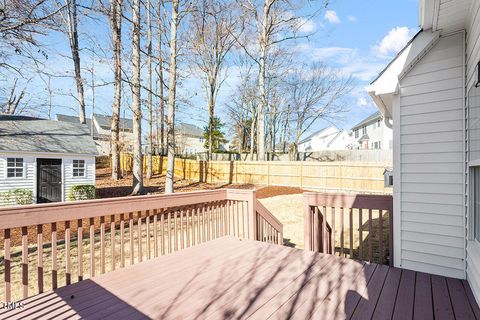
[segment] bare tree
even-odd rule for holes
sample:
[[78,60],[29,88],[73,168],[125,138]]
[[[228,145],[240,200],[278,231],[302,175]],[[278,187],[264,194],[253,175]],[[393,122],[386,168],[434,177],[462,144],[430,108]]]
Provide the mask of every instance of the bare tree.
[[[50,30],[56,28],[56,23],[55,19],[60,11],[64,9],[64,6],[56,6],[51,1],[39,0],[16,0],[14,1],[2,1],[0,8],[0,36],[2,40],[0,43],[0,68],[10,69],[18,72],[18,57],[25,57],[37,61],[38,54],[46,59],[47,55],[43,49],[39,40],[41,36],[47,35]],[[16,64],[9,62],[10,58],[16,59]]]
[[[19,113],[19,107],[20,103],[25,97],[25,95],[27,87],[26,85],[22,87],[19,88],[19,79],[18,78],[14,79],[13,84],[11,88],[10,93],[5,104],[0,108],[0,111],[5,114],[9,114],[11,115]],[[28,83],[30,81],[27,81],[27,85]]]
[[308,130],[319,120],[330,121],[339,120],[348,109],[345,106],[345,102],[343,98],[349,93],[352,87],[352,78],[343,76],[338,70],[331,69],[319,64],[313,64],[308,66],[304,65],[289,76],[286,80],[286,89],[289,94],[288,98],[288,102],[291,107],[294,135],[293,152],[296,154],[300,137]]
[[172,0],[172,8],[170,26],[170,55],[169,78],[168,110],[167,117],[167,167],[165,187],[165,193],[173,193],[174,189],[174,174],[175,152],[175,134],[174,129],[176,89],[177,81],[177,32],[179,21],[179,0]]
[[164,80],[162,40],[164,38],[162,37],[164,30],[162,20],[162,10],[163,0],[158,0],[158,12],[157,16],[158,34],[157,52],[158,58],[157,72],[158,76],[157,82],[158,88],[157,92],[158,96],[158,101],[156,113],[156,142],[157,146],[160,146],[161,154],[163,156],[165,148],[165,113],[164,84]]
[[112,42],[114,65],[114,96],[112,105],[111,130],[111,156],[112,178],[113,180],[117,180],[121,177],[120,164],[120,155],[119,140],[120,128],[119,124],[120,120],[120,115],[122,92],[122,38],[121,31],[123,7],[123,0],[110,0],[110,8],[109,15],[112,34]]
[[225,76],[222,72],[225,67],[225,60],[228,53],[235,43],[234,33],[238,18],[234,14],[235,9],[230,2],[228,3],[223,0],[204,0],[198,3],[191,16],[191,23],[189,24],[191,32],[190,42],[192,54],[192,65],[202,73],[202,80],[206,95],[209,113],[208,136],[208,147],[207,158],[211,159],[213,144],[212,136],[216,98]]
[[85,104],[83,80],[81,74],[81,64],[79,50],[78,18],[77,7],[77,0],[65,0],[65,13],[62,13],[62,17],[66,26],[70,49],[71,49],[71,57],[73,62],[74,68],[74,77],[76,84],[77,90],[77,94],[76,99],[79,105],[78,113],[79,115],[80,123],[86,124]]
[[319,10],[306,16],[299,15],[304,1],[274,0],[264,0],[260,5],[254,0],[244,0],[243,5],[246,12],[243,20],[245,24],[245,28],[250,30],[249,34],[258,34],[258,43],[257,52],[252,52],[250,39],[246,36],[247,41],[238,41],[250,57],[255,61],[258,66],[258,93],[259,103],[257,115],[257,155],[259,160],[265,160],[265,148],[266,136],[265,115],[268,106],[267,95],[267,87],[268,62],[274,48],[285,41],[307,36],[298,34],[302,26],[310,19],[317,14],[327,6],[329,0],[322,0],[322,4],[318,6]]
[[140,11],[140,0],[133,0],[132,4],[132,74],[131,78],[132,96],[133,128],[133,186],[132,195],[143,194],[144,192],[143,179],[143,158],[141,145],[142,141],[141,123],[142,119],[141,101],[140,90],[141,92],[140,75],[141,68],[140,53],[140,26],[141,22]]
[[147,26],[147,55],[148,89],[147,91],[148,95],[147,101],[148,113],[147,121],[148,123],[148,134],[147,141],[148,139],[147,154],[147,171],[146,175],[148,179],[152,179],[152,167],[153,163],[152,159],[153,139],[153,109],[152,74],[152,30],[151,15],[152,17],[151,8],[151,1],[147,0],[146,4]]

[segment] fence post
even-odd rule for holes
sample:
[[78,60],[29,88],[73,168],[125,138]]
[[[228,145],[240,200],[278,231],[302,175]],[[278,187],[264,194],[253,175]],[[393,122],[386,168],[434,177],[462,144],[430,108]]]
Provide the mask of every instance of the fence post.
[[312,218],[310,206],[307,199],[306,195],[303,195],[304,209],[304,246],[305,250],[311,251],[313,250],[312,245]]
[[248,209],[249,229],[249,238],[252,240],[258,240],[257,237],[257,229],[256,208],[256,190],[252,190],[248,201]]

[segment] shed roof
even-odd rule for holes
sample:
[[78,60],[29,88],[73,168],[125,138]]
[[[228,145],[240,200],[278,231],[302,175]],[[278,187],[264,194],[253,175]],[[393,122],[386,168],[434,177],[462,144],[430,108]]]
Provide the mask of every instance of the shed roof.
[[6,151],[54,153],[67,153],[97,155],[97,149],[94,141],[90,135],[86,126],[81,124],[43,119],[23,116],[0,115],[0,151]]

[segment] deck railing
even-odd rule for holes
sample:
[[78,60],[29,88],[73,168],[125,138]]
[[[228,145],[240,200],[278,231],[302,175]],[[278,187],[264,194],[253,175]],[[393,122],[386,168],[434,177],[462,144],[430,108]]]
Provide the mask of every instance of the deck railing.
[[381,263],[393,264],[393,217],[392,196],[386,195],[355,195],[308,192],[304,194],[305,218],[304,225],[305,247],[308,250],[343,256],[355,259]]
[[11,301],[65,285],[146,260],[220,237],[228,235],[269,242],[282,243],[282,224],[257,201],[255,191],[245,190],[223,189],[219,190],[182,193],[167,195],[153,195],[22,206],[0,208],[0,228],[3,232],[3,269],[4,291],[0,301]]

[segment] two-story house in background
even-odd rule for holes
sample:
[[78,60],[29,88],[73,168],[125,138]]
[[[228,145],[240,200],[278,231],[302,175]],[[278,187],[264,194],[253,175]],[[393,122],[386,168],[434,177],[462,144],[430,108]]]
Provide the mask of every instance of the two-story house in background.
[[379,149],[388,150],[393,148],[393,130],[387,126],[383,120],[382,114],[378,111],[356,124],[352,129],[352,149]]
[[[112,117],[98,114],[93,114],[93,118],[86,118],[86,125],[96,144],[99,155],[110,155],[111,123],[111,118]],[[132,151],[133,145],[133,119],[121,118],[119,127],[120,131],[120,150],[126,152]],[[76,123],[80,122],[79,118],[80,117],[60,114],[56,114],[56,120],[65,122]]]
[[344,130],[339,129],[334,126],[329,126],[327,127],[315,132],[309,136],[299,142],[298,147],[298,152],[314,152],[328,150],[345,150],[350,142],[350,138],[348,133]]

